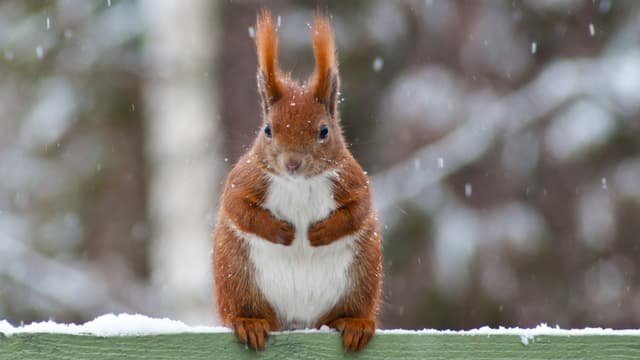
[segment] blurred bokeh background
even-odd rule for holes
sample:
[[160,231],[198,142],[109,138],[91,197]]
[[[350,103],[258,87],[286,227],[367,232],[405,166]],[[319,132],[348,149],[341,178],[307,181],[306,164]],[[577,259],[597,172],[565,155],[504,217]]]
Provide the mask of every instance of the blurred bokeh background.
[[[640,2],[631,0],[399,1],[333,1],[319,3],[333,15],[342,77],[341,114],[350,148],[372,177],[375,205],[383,222],[386,279],[381,324],[385,327],[464,329],[483,325],[532,326],[543,322],[564,327],[640,327]],[[168,316],[194,324],[214,324],[210,261],[211,239],[220,188],[229,167],[252,142],[260,120],[255,83],[256,64],[252,34],[256,11],[265,4],[278,16],[281,66],[304,79],[314,66],[308,30],[316,4],[309,1],[108,0],[6,1],[0,1],[0,317],[16,324],[38,320],[85,321],[105,312],[138,312],[153,316]]]

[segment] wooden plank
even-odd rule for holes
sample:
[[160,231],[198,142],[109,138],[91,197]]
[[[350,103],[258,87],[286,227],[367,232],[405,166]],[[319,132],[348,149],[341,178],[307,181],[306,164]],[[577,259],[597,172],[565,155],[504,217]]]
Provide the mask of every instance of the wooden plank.
[[[281,359],[289,358],[306,359],[333,359],[345,357],[338,334],[328,333],[308,333],[292,332],[271,335],[266,351],[257,354],[237,343],[231,333],[193,333],[139,336],[119,336],[101,337],[92,335],[40,334],[17,334],[10,336],[0,335],[0,359],[54,359],[58,360],[77,359]],[[358,354],[349,354],[348,358],[377,359],[476,359],[513,359],[528,360],[541,359],[623,359],[635,360],[640,359],[640,337],[619,335],[553,336],[545,335],[527,339],[516,335],[416,334],[378,334],[364,351]]]

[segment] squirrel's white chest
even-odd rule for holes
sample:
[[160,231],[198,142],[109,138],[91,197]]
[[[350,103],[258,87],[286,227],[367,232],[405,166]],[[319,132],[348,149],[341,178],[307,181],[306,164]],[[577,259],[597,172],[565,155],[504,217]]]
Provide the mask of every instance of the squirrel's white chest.
[[[311,177],[285,177],[273,175],[269,176],[269,185],[266,195],[265,202],[263,206],[278,218],[286,220],[295,225],[297,230],[301,230],[310,224],[326,218],[336,207],[333,195],[332,183],[333,173],[327,173]],[[302,235],[306,238],[306,232],[297,235]]]
[[278,245],[252,235],[244,236],[249,245],[250,259],[255,267],[257,285],[278,315],[285,329],[311,327],[342,298],[349,286],[348,269],[354,256],[352,237],[339,240],[325,246],[313,247],[309,244],[307,233],[310,225],[329,216],[336,206],[333,196],[332,181],[333,174],[329,173],[307,178],[288,178],[272,176],[265,200],[264,207],[277,217],[293,224],[297,230],[294,242],[289,246]]

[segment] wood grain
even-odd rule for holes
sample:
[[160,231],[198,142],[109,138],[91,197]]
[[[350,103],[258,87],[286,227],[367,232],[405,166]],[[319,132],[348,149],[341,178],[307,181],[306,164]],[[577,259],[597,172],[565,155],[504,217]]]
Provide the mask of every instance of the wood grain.
[[526,346],[517,335],[455,335],[379,334],[374,337],[368,347],[358,354],[344,354],[339,334],[287,332],[272,335],[267,343],[266,350],[257,354],[239,344],[231,333],[198,333],[145,336],[100,337],[89,335],[84,336],[55,334],[24,334],[8,336],[0,335],[0,359],[146,359],[281,359],[286,358],[311,359],[361,358],[366,359],[478,359],[524,359],[640,359],[640,336],[538,336],[529,340]]

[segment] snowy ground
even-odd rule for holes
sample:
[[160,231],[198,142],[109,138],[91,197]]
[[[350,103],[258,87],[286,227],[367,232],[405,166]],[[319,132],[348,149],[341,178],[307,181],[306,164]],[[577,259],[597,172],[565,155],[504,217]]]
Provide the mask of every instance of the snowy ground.
[[[190,326],[178,321],[165,318],[159,319],[137,314],[106,314],[86,323],[80,325],[74,324],[62,324],[51,321],[34,323],[20,326],[15,326],[4,320],[0,320],[0,334],[10,335],[26,333],[51,333],[81,335],[116,336],[149,335],[184,333],[210,333],[229,332],[229,328],[206,326]],[[572,329],[563,329],[556,327],[550,327],[542,323],[535,328],[528,329],[516,328],[502,328],[494,329],[487,327],[463,331],[426,329],[422,330],[378,330],[377,334],[391,334],[462,335],[517,335],[525,345],[536,336],[548,335],[555,336],[619,335],[627,335],[640,336],[640,329],[623,329],[619,330],[598,328]],[[305,330],[309,332],[323,332],[332,331],[324,328],[320,330]]]

